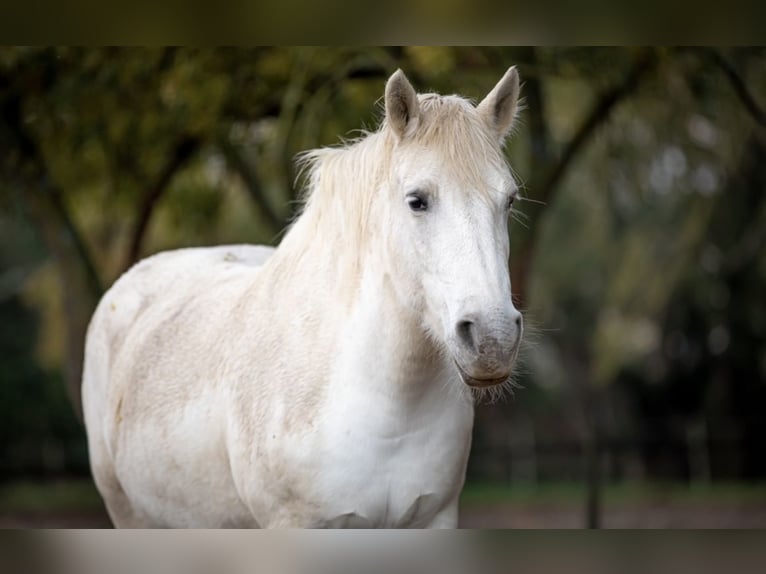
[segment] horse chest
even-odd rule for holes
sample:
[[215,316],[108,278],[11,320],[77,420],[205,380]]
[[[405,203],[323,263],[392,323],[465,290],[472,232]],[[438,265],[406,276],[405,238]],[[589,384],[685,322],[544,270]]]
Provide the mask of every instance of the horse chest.
[[429,424],[419,421],[386,426],[369,413],[364,417],[346,419],[345,424],[333,424],[326,428],[322,447],[317,449],[318,457],[314,462],[316,472],[320,511],[312,526],[399,527],[426,527],[444,507],[455,501],[462,486],[470,443],[470,426],[472,414],[459,408],[453,418],[433,419]]
[[[409,436],[409,441],[403,440],[371,447],[363,453],[361,447],[350,452],[357,462],[347,465],[345,483],[348,495],[347,501],[349,508],[342,508],[341,518],[348,513],[374,527],[425,527],[439,510],[451,499],[456,487],[453,478],[455,474],[459,474],[460,460],[443,452],[428,451],[419,447],[421,442]],[[454,467],[456,471],[450,473],[450,467]]]

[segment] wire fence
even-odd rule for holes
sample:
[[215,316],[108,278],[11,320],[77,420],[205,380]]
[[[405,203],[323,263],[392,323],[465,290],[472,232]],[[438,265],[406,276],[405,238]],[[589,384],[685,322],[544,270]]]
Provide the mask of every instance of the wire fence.
[[[714,425],[698,419],[690,421],[679,417],[646,422],[642,430],[620,434],[604,432],[593,439],[601,478],[609,482],[639,482],[649,480],[662,480],[686,482],[694,484],[710,484],[714,481],[765,480],[763,457],[766,446],[766,421],[719,421]],[[582,481],[586,475],[586,458],[589,438],[581,434],[567,438],[551,437],[527,419],[520,419],[474,440],[468,472],[468,480],[504,483],[522,482],[528,484],[553,481]]]

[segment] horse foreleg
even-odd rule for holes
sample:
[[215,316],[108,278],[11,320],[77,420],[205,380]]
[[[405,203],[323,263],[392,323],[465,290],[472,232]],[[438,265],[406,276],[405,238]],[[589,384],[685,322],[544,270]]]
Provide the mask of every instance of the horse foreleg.
[[427,524],[426,528],[431,529],[454,529],[458,527],[458,506],[459,508],[458,500],[456,500],[437,513],[435,517]]

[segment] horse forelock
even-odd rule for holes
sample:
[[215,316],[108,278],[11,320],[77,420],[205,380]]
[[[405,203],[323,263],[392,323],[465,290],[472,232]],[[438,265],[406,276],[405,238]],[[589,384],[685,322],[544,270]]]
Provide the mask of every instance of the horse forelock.
[[489,170],[511,174],[510,168],[496,136],[480,115],[470,100],[455,95],[441,96],[434,94],[425,94],[418,97],[422,119],[412,143],[431,149],[446,159],[452,176],[460,182],[467,193],[475,193],[489,198],[495,190],[487,186],[486,176]]

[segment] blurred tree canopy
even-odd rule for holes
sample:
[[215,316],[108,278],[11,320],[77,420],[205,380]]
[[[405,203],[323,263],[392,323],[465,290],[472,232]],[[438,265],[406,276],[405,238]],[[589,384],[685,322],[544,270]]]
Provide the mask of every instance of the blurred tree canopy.
[[[77,425],[64,415],[8,418],[19,404],[43,403],[60,413],[62,379],[77,413],[84,333],[102,292],[137,259],[163,249],[234,242],[275,243],[299,205],[292,159],[298,151],[329,144],[377,124],[385,79],[400,66],[420,91],[433,90],[481,99],[510,65],[519,65],[526,108],[506,153],[523,186],[523,199],[511,227],[513,289],[537,333],[531,332],[524,386],[512,408],[484,407],[476,429],[478,445],[499,442],[524,419],[539,443],[572,436],[585,445],[589,470],[595,473],[607,438],[631,435],[644,441],[646,472],[694,475],[692,467],[677,468],[676,430],[729,433],[741,447],[736,461],[721,462],[721,473],[764,478],[763,409],[766,398],[766,255],[765,153],[766,60],[764,49],[598,48],[261,48],[247,49],[3,48],[0,54],[0,292],[4,329],[0,336],[4,394],[5,445],[19,444],[12,429],[50,425],[37,433],[69,437]],[[730,455],[713,450],[704,472],[716,474],[716,461]]]

